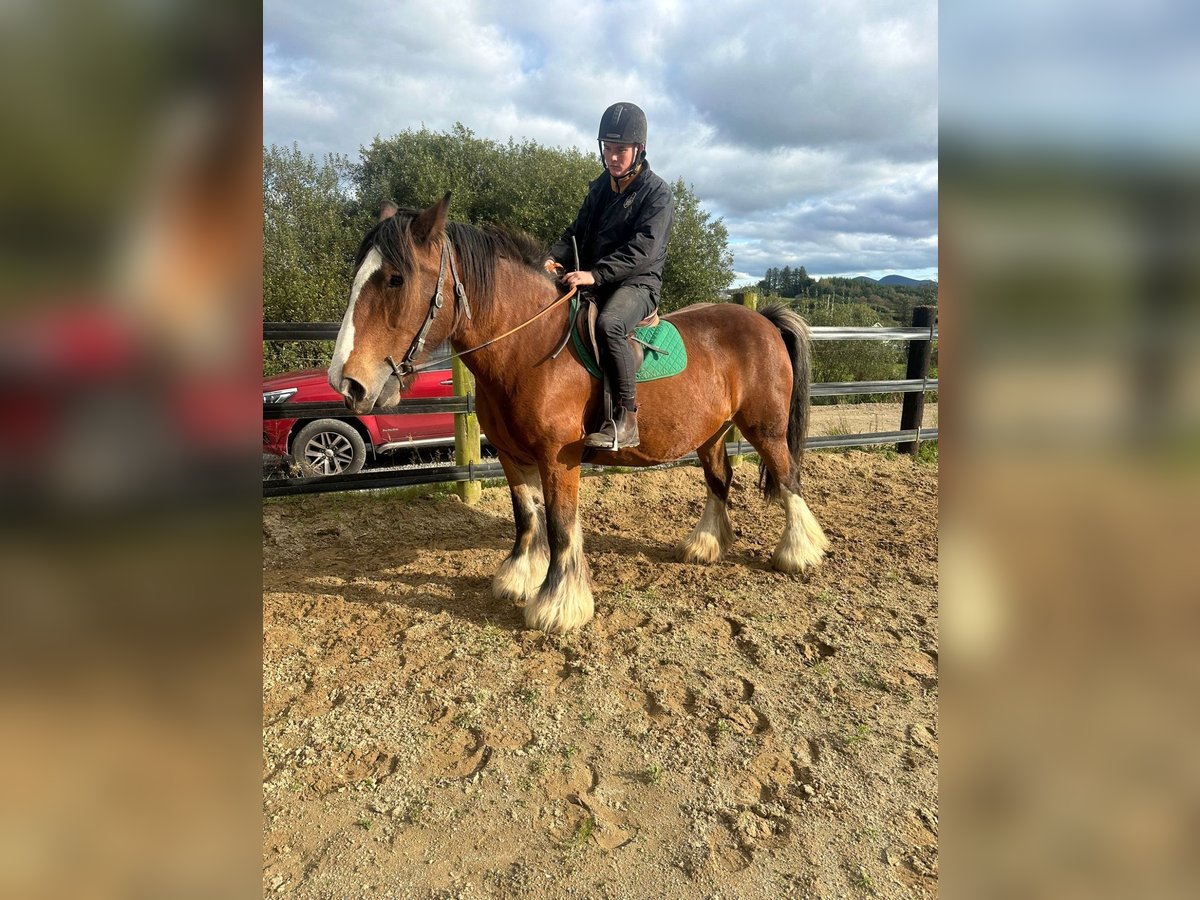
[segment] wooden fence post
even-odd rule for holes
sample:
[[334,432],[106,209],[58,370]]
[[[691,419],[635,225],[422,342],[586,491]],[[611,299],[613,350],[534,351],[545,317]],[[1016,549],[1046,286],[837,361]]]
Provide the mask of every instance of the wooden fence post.
[[[905,379],[926,379],[929,373],[932,349],[932,340],[910,340]],[[922,426],[925,397],[924,392],[910,392],[903,395],[900,430],[918,429]],[[912,327],[929,329],[936,319],[936,306],[923,305],[913,308]],[[919,441],[907,441],[896,444],[896,448],[898,452],[914,455],[918,452]]]
[[[475,413],[455,413],[455,465],[464,467],[470,463],[479,464],[481,459],[480,431]],[[474,378],[461,359],[454,359],[452,363],[454,396],[465,397],[469,394],[474,394],[475,385]],[[466,504],[473,505],[481,498],[481,483],[476,480],[457,482],[457,492]]]
[[[758,298],[757,291],[749,289],[735,295],[736,302],[756,311]],[[739,442],[744,439],[739,430],[736,426],[731,426],[725,438],[726,442]],[[746,461],[744,454],[736,453],[730,458],[731,465],[735,467],[739,466]]]

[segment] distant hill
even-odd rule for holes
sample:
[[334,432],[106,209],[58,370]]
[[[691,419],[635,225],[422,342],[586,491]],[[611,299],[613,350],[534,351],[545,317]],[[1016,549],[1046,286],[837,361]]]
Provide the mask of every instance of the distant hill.
[[928,286],[936,286],[937,282],[929,279],[923,280],[918,280],[903,276],[894,274],[885,276],[877,281],[879,284],[886,285],[911,287]]
[[803,316],[806,312],[828,314],[831,304],[862,305],[872,310],[871,320],[889,324],[909,325],[914,307],[924,305],[938,305],[938,283],[934,280],[918,280],[894,274],[879,280],[867,276],[810,278],[803,267],[785,269],[769,268],[764,279],[757,284],[761,301],[771,297],[794,298],[794,306]]

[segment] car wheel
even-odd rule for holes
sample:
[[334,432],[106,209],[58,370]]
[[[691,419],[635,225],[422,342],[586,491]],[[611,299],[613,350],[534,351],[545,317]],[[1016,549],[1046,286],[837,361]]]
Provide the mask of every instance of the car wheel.
[[304,476],[325,476],[356,473],[363,467],[366,457],[365,443],[355,428],[346,422],[334,419],[323,419],[309,423],[298,432],[292,444],[292,460]]

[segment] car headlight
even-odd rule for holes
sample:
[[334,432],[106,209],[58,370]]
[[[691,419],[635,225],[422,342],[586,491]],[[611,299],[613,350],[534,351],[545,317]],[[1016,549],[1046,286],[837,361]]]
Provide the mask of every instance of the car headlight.
[[297,388],[290,388],[263,393],[263,401],[264,405],[278,405],[284,403],[289,399],[297,392]]

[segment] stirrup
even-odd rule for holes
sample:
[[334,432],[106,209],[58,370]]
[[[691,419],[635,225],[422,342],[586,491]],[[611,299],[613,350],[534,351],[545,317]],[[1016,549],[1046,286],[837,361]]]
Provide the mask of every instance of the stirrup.
[[584,440],[585,446],[600,449],[617,451],[616,425],[615,420],[610,418],[606,420],[599,431],[586,435]]

